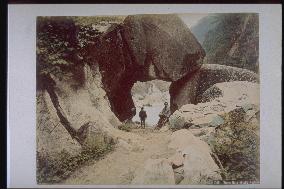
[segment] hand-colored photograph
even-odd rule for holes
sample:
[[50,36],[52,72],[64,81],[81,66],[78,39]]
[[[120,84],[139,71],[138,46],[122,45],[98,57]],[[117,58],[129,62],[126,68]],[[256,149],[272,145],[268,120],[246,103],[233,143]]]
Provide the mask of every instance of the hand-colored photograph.
[[36,179],[38,184],[51,185],[57,184],[66,185],[211,185],[260,184],[260,91],[259,62],[259,15],[255,13],[185,13],[183,14],[151,14],[108,16],[37,16],[36,27],[36,143]]

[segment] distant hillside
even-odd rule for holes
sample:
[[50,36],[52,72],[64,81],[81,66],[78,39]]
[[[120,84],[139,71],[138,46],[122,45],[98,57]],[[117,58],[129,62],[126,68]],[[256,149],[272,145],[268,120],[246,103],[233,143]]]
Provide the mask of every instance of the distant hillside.
[[211,15],[209,15],[199,20],[199,21],[196,25],[191,28],[192,33],[193,33],[201,45],[204,42],[205,38],[205,36],[208,32],[216,27],[215,17]]
[[253,71],[258,72],[258,68],[259,44],[258,45],[259,37],[259,29],[258,14],[245,14],[241,13],[239,14],[235,13],[233,14],[214,14],[206,17],[200,20],[200,21],[192,30],[195,35],[198,39],[202,45],[206,52],[205,63],[226,65],[238,67],[248,69]]

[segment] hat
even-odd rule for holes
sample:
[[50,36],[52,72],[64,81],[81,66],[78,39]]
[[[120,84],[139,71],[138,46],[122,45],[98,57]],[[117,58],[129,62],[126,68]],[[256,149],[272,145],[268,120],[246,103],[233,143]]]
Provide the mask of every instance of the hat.
[[166,103],[165,101],[164,105],[168,105],[167,101]]

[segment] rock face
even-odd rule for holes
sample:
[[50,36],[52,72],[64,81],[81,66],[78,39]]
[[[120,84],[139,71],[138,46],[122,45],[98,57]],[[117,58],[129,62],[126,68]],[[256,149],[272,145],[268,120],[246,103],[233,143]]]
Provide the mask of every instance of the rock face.
[[[210,88],[205,91],[200,97],[200,101],[202,101],[205,103],[191,104],[187,104],[183,106],[178,110],[174,112],[170,119],[170,126],[172,129],[191,128],[215,127],[223,124],[224,120],[220,115],[227,113],[233,110],[241,107],[246,110],[259,106],[259,84],[243,81],[237,81],[231,82],[218,83],[214,85]],[[216,90],[219,97],[213,98],[216,97]],[[209,98],[211,101],[207,102]]]
[[199,21],[192,29],[192,31],[204,48],[206,53],[205,63],[219,64],[231,66],[248,69],[258,73],[259,41],[259,18],[258,14],[250,13],[235,13],[233,14],[210,14]]
[[40,155],[44,156],[51,155],[59,153],[64,150],[65,150],[72,155],[75,155],[81,152],[81,145],[74,139],[71,136],[62,125],[61,125],[55,109],[52,104],[51,100],[47,92],[37,92],[37,115],[43,115],[37,117],[37,127],[36,131],[37,133],[36,137],[37,143],[37,151]]
[[189,75],[200,67],[205,54],[201,46],[187,27],[177,15],[136,15],[126,17],[123,24],[114,26],[110,28],[104,33],[100,39],[100,43],[96,46],[97,51],[94,49],[94,56],[97,57],[102,75],[102,80],[105,90],[110,101],[112,110],[121,121],[131,118],[131,110],[134,106],[131,96],[131,88],[136,81],[146,81],[155,79],[159,79],[169,81],[176,81],[187,75]]
[[[173,82],[170,88],[171,102],[171,108],[172,112],[180,108],[186,104],[195,104],[199,102],[199,96],[203,94],[206,90],[212,86],[217,83],[225,82],[238,81],[246,81],[258,83],[259,79],[257,74],[251,71],[244,69],[233,67],[221,65],[213,64],[204,64],[197,72],[176,82]],[[214,94],[217,95],[217,92]]]
[[83,69],[85,74],[85,83],[81,86],[75,87],[77,86],[71,83],[73,82],[68,80],[64,81],[64,80],[60,81],[56,79],[56,92],[58,96],[61,103],[61,107],[66,111],[69,121],[77,128],[74,129],[79,129],[82,125],[86,123],[86,120],[91,121],[98,122],[98,120],[101,120],[108,124],[108,126],[115,127],[121,123],[119,121],[113,113],[110,108],[109,102],[105,92],[102,88],[100,71],[98,69],[98,65],[93,65],[92,67],[85,65]]
[[[97,67],[91,67],[86,64],[83,70],[85,79],[83,85],[79,85],[71,78],[66,77],[61,80],[53,75],[54,85],[54,93],[57,97],[57,108],[60,108],[61,112],[69,122],[73,130],[78,133],[78,137],[81,130],[89,134],[84,133],[83,135],[88,135],[92,132],[91,128],[99,129],[101,131],[96,133],[96,134],[105,132],[119,125],[120,123],[116,116],[111,112],[109,104],[104,91],[101,87],[100,78],[100,74]],[[63,126],[58,114],[58,109],[56,109],[49,93],[48,92],[39,90],[37,94],[37,151],[40,153],[47,154],[58,153],[64,149],[71,154],[74,152],[79,153],[82,146],[73,138],[71,136]],[[85,130],[86,124],[90,127]],[[86,122],[92,122],[91,125]]]

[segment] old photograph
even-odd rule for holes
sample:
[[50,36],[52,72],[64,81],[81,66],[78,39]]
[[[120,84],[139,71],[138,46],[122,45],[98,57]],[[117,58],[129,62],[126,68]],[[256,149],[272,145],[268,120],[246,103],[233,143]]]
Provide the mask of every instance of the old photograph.
[[36,21],[36,184],[87,185],[202,185],[260,184],[260,97],[259,40],[259,15],[255,13],[179,13],[177,14],[144,14],[112,16],[38,16]]

